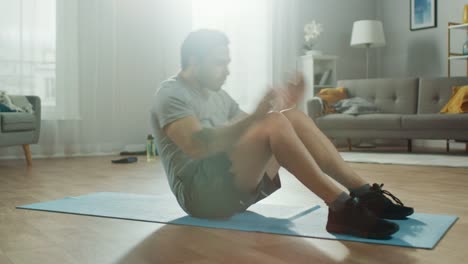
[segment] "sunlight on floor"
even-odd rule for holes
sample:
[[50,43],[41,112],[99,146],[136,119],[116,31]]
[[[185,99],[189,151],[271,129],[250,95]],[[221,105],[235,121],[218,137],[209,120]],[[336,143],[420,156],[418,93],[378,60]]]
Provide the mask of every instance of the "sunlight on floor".
[[336,241],[330,241],[311,239],[303,239],[309,244],[310,244],[319,250],[325,255],[330,258],[330,259],[339,263],[343,262],[349,255],[350,253],[349,249],[347,247],[340,243],[336,243]]

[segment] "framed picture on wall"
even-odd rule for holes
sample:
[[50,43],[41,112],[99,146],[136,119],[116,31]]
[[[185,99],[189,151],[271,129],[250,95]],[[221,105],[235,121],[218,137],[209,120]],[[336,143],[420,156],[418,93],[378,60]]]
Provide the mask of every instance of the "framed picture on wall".
[[418,30],[437,27],[437,0],[410,0],[410,30],[415,31],[413,30]]

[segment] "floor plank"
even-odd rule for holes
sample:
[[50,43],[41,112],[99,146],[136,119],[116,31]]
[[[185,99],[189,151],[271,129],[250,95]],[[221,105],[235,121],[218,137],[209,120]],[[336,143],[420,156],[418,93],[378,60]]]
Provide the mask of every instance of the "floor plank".
[[[18,205],[101,191],[126,192],[144,194],[162,194],[170,192],[160,161],[149,162],[144,160],[134,164],[119,165],[109,162],[116,157],[88,157],[84,158],[50,159],[36,159],[32,168],[27,168],[23,161],[9,160],[0,160],[0,263],[12,264],[27,263],[245,263],[422,263],[460,263],[468,258],[465,241],[468,234],[468,168],[457,168],[389,165],[351,163],[352,168],[370,182],[385,183],[385,187],[419,212],[458,215],[459,219],[434,250],[427,250],[349,242],[201,228],[82,216],[14,209]],[[264,202],[304,206],[325,205],[318,198],[307,190],[293,177],[286,172],[281,172],[283,187]]]

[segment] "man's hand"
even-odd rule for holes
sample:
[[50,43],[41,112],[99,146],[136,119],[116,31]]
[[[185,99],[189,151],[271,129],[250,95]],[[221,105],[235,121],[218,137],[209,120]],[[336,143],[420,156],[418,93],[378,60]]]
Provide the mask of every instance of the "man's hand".
[[267,92],[259,103],[255,111],[252,115],[256,120],[261,119],[269,112],[273,109],[274,103],[278,97],[279,96],[278,91],[269,87]]
[[294,77],[292,77],[288,80],[287,87],[288,97],[286,102],[287,106],[292,106],[298,103],[303,97],[305,92],[305,88],[304,77],[302,73],[298,72],[296,72]]
[[276,88],[278,96],[278,100],[275,103],[275,110],[281,111],[282,110],[292,108],[300,101],[301,101],[304,95],[305,91],[305,87],[304,78],[302,73],[296,73],[289,78],[285,87]]

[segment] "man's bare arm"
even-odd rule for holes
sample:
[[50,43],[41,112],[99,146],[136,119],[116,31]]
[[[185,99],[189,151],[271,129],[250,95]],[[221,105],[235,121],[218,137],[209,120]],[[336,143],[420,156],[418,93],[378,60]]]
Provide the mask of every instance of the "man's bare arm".
[[223,127],[215,128],[204,128],[192,134],[193,140],[197,142],[201,147],[201,158],[218,152],[223,151],[229,150],[232,146],[234,146],[241,137],[248,129],[251,125],[255,123],[256,119],[253,115],[248,115],[232,124]]
[[221,151],[226,151],[234,145],[251,125],[255,122],[256,118],[252,115],[248,115],[241,120],[227,126],[216,128],[210,128],[202,127],[198,120],[192,116],[182,118],[171,123],[164,128],[166,134],[188,155],[194,159],[200,159]]
[[230,125],[234,124],[243,119],[247,117],[249,114],[241,110],[240,111],[236,116],[235,116],[229,120],[226,124],[226,125]]
[[182,118],[171,123],[164,128],[165,133],[188,155],[195,159],[200,159],[215,153],[229,150],[236,143],[252,124],[266,115],[271,108],[270,102],[274,95],[275,96],[273,92],[269,92],[260,103],[255,112],[250,115],[245,115],[239,120],[232,124],[217,128],[203,128],[197,118],[191,116]]

